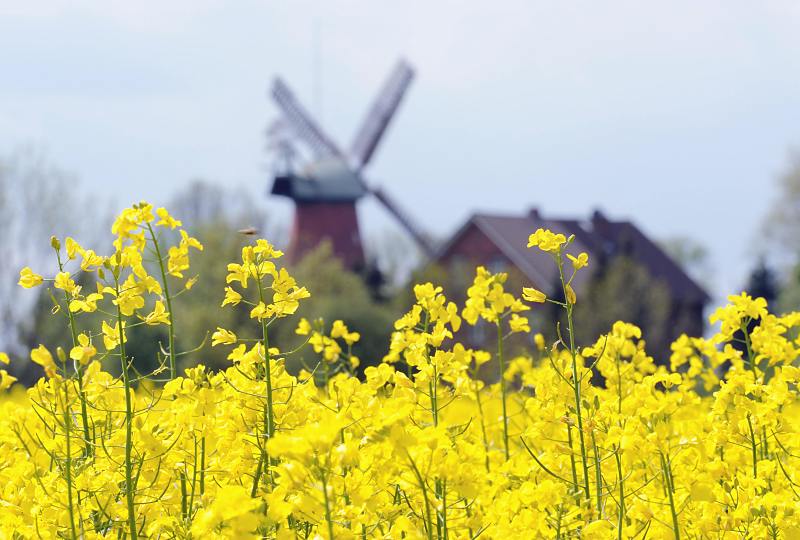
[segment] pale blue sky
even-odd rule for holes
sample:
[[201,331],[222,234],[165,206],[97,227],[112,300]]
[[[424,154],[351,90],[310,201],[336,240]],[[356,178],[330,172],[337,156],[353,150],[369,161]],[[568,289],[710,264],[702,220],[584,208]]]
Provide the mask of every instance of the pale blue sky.
[[[774,195],[774,178],[784,168],[789,148],[800,145],[800,6],[794,2],[440,2],[421,1],[277,2],[190,0],[160,2],[0,1],[0,151],[28,142],[44,148],[53,161],[80,177],[83,188],[112,194],[119,206],[142,198],[162,202],[194,176],[247,187],[261,198],[269,185],[263,131],[276,114],[266,94],[271,76],[280,72],[306,103],[321,114],[325,128],[346,147],[390,66],[402,54],[417,68],[418,77],[368,172],[420,221],[441,236],[451,233],[473,210],[519,212],[535,204],[546,214],[586,215],[599,206],[612,217],[630,217],[654,237],[690,235],[711,248],[719,293],[738,291],[754,259],[752,251],[759,223]],[[389,221],[369,202],[360,208],[365,230],[381,231]],[[313,98],[314,26],[320,43],[322,102]],[[277,219],[288,219],[288,205],[269,201]]]

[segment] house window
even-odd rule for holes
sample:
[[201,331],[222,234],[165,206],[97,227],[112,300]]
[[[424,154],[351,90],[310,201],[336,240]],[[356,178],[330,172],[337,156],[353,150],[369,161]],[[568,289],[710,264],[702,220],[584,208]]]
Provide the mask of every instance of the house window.
[[500,256],[495,256],[490,259],[487,265],[489,272],[495,273],[506,272],[508,268],[508,262],[504,257]]

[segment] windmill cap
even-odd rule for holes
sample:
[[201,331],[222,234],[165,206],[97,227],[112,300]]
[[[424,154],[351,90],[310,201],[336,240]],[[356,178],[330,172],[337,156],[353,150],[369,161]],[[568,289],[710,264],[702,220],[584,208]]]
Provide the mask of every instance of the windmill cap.
[[310,202],[354,202],[368,193],[358,174],[350,168],[344,160],[337,158],[327,158],[309,164],[301,173],[285,175],[276,177],[270,193],[291,198],[297,201]]

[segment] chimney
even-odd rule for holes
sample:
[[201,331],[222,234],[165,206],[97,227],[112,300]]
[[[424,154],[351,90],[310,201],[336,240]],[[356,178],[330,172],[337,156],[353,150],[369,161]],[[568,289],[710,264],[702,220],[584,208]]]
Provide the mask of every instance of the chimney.
[[596,208],[593,212],[591,218],[591,222],[593,230],[601,229],[609,223],[607,218],[601,211],[601,210]]
[[592,212],[591,219],[592,234],[598,244],[601,248],[601,252],[604,259],[607,260],[612,257],[617,253],[617,247],[611,237],[609,237],[609,228],[610,222],[600,209],[597,208]]

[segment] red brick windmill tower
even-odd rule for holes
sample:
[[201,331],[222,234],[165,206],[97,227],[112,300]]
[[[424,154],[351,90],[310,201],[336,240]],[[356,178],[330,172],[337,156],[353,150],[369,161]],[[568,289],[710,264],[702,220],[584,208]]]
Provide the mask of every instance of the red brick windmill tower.
[[295,212],[287,255],[293,263],[325,240],[330,242],[334,253],[348,268],[356,270],[364,268],[365,260],[355,204],[364,196],[373,195],[395,217],[427,256],[431,256],[434,249],[421,231],[380,188],[369,186],[363,174],[413,78],[413,70],[405,61],[399,61],[367,115],[349,150],[345,154],[324,132],[300,104],[286,84],[279,78],[274,79],[271,94],[282,114],[283,126],[308,147],[313,160],[297,171],[288,165],[286,171],[275,176],[271,194],[292,198],[295,204]]

